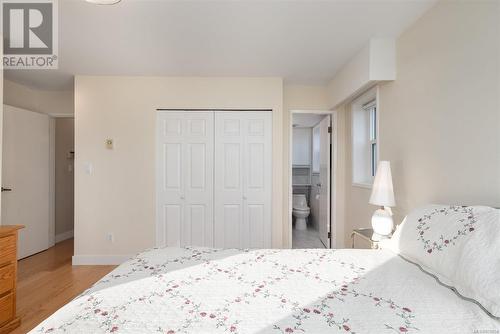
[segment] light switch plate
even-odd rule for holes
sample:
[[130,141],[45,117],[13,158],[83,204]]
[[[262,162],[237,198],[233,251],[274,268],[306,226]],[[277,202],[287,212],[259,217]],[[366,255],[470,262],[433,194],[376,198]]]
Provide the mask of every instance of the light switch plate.
[[113,139],[111,139],[109,138],[105,140],[105,144],[106,148],[112,150],[114,147],[114,143]]
[[88,175],[92,175],[94,170],[93,165],[91,162],[85,162],[84,165],[84,169],[86,174]]
[[112,233],[107,233],[106,237],[107,241],[113,243],[114,241],[114,234]]

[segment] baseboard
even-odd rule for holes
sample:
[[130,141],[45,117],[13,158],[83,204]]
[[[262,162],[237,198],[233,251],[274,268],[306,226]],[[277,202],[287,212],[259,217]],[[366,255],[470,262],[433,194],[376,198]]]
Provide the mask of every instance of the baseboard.
[[71,231],[68,231],[61,233],[55,235],[55,243],[59,243],[60,242],[74,237],[74,230],[69,230]]
[[76,266],[79,265],[118,265],[126,261],[131,258],[131,256],[123,255],[76,255],[72,257],[72,265]]

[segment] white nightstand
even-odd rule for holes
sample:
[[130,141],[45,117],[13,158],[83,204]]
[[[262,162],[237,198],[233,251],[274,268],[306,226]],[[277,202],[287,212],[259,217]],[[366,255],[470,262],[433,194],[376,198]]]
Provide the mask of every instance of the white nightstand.
[[352,243],[352,248],[355,248],[355,244],[354,242],[355,236],[357,236],[366,241],[370,244],[372,249],[378,249],[379,247],[378,245],[380,241],[386,239],[391,238],[392,234],[388,236],[382,236],[374,233],[372,228],[363,228],[361,229],[355,229],[353,230],[351,235]]

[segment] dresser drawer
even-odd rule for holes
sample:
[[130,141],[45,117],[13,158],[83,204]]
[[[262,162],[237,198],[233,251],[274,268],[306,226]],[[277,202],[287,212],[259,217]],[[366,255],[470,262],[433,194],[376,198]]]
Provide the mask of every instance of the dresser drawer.
[[0,266],[2,266],[10,262],[12,262],[16,260],[16,238],[14,235],[11,235],[0,238]]
[[0,326],[6,323],[14,318],[14,298],[12,293],[0,298]]
[[14,288],[15,276],[15,268],[14,264],[10,264],[1,268],[0,269],[0,295],[2,295],[6,292],[10,291]]

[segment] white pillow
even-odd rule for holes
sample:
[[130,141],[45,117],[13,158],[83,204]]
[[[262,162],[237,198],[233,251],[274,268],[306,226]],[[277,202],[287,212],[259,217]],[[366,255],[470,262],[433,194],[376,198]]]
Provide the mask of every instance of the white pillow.
[[436,276],[442,283],[455,289],[460,295],[474,300],[495,317],[500,317],[500,210],[482,206],[464,207],[460,206],[428,205],[411,212],[397,228],[392,238],[381,243],[381,248],[388,248],[399,254],[404,258],[419,265],[426,271]]

